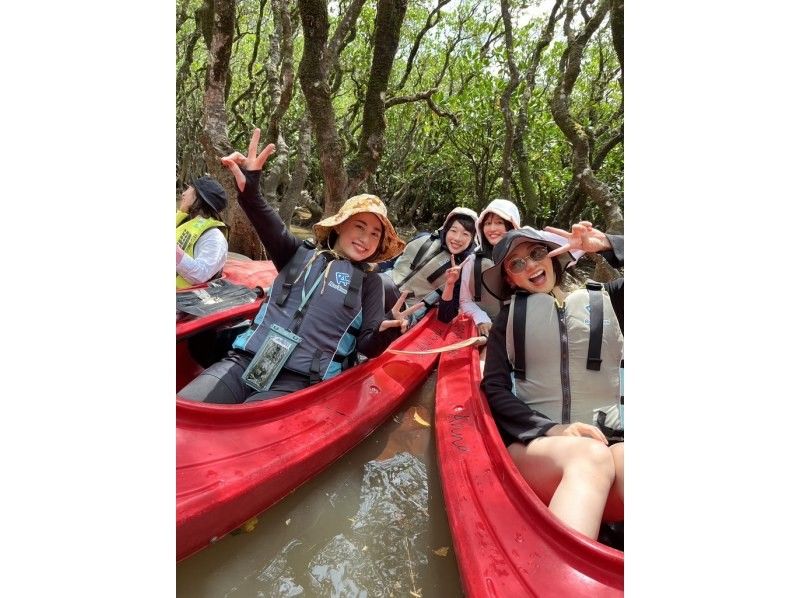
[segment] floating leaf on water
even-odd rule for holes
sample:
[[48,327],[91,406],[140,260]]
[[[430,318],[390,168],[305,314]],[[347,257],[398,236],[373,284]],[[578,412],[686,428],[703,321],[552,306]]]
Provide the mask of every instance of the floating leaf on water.
[[422,595],[421,592],[414,591],[410,591],[410,595],[415,597],[416,598],[421,598]]
[[249,533],[253,531],[258,523],[258,517],[253,517],[250,519],[241,526],[241,529],[245,532]]
[[415,409],[414,414],[414,420],[421,425],[426,427],[430,427],[430,423],[425,420],[420,416],[419,415]]
[[288,526],[290,524],[291,520],[291,518],[290,518],[286,520],[285,523]]
[[449,547],[444,546],[437,549],[433,551],[435,555],[442,557],[446,557],[449,551]]

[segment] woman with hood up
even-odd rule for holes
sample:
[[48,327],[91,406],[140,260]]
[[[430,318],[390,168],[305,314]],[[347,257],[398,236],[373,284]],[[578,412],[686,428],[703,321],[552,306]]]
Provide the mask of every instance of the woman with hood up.
[[395,257],[405,246],[388,219],[385,204],[375,195],[364,194],[349,198],[336,214],[313,225],[315,241],[303,241],[291,234],[277,213],[260,195],[259,182],[263,165],[275,149],[272,143],[258,154],[260,130],[255,128],[246,157],[236,151],[220,161],[233,173],[238,191],[238,200],[279,272],[268,299],[264,302],[249,329],[238,336],[224,359],[212,365],[177,393],[186,400],[230,404],[259,401],[284,395],[332,377],[355,363],[357,352],[371,358],[378,355],[407,328],[408,310],[403,310],[399,301],[390,309],[384,307],[383,283],[371,263]]
[[479,250],[467,257],[462,267],[459,304],[462,313],[469,315],[475,323],[480,335],[488,336],[493,320],[499,312],[501,307],[500,301],[486,291],[481,280],[482,272],[493,266],[492,257],[492,250],[508,231],[520,228],[520,215],[517,206],[507,199],[493,199],[479,215],[477,223],[480,246]]
[[[393,297],[402,297],[407,304],[412,301],[422,301],[426,310],[437,304],[445,291],[446,282],[453,277],[453,273],[475,249],[477,214],[469,208],[457,207],[448,214],[441,228],[429,235],[423,235],[410,242],[396,261],[393,268],[382,274],[387,285],[387,303]],[[418,319],[425,311],[416,311],[413,318]]]

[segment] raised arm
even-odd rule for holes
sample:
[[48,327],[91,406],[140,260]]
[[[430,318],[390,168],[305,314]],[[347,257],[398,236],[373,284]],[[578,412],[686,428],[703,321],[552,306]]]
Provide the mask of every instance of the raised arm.
[[259,185],[262,168],[275,149],[273,144],[269,144],[259,154],[257,150],[260,137],[260,129],[255,128],[251,138],[247,157],[237,151],[221,159],[221,163],[230,170],[235,179],[238,193],[238,201],[256,231],[270,258],[279,271],[287,264],[302,242],[289,231],[278,214],[263,198],[260,193]]
[[569,242],[565,245],[550,252],[549,256],[554,257],[568,251],[582,251],[588,253],[600,253],[614,267],[621,267],[623,263],[623,237],[619,235],[608,235],[594,228],[591,222],[582,221],[573,225],[570,232],[554,227],[545,227],[545,231],[564,237]]

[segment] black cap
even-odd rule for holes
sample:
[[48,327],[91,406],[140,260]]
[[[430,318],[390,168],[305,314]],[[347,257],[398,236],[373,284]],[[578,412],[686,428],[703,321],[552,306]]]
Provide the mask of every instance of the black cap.
[[215,212],[219,213],[223,211],[227,204],[227,197],[224,189],[218,181],[211,177],[207,176],[203,176],[194,180],[192,184],[196,191],[203,201],[211,207]]

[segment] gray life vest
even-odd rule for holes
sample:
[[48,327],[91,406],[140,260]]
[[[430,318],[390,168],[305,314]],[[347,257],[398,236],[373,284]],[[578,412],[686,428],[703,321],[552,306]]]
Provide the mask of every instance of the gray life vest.
[[[262,305],[250,328],[235,339],[232,347],[255,355],[266,338],[271,324],[277,324],[301,337],[302,340],[292,353],[283,368],[310,376],[312,384],[334,376],[355,362],[357,336],[361,328],[363,315],[361,306],[364,272],[349,260],[337,259],[329,252],[318,252],[304,242],[275,279],[268,301]],[[318,278],[319,283],[301,310],[303,292],[310,292]],[[313,263],[306,269],[307,264],[313,259]]]
[[[443,247],[437,233],[423,236],[410,242],[393,267],[388,273],[397,287],[402,292],[408,290],[416,300],[420,300],[444,284],[445,274],[450,267],[450,253]],[[410,293],[409,300],[413,297]]]
[[[607,291],[597,283],[589,283],[591,290],[579,289],[567,295],[563,306],[559,306],[552,295],[540,293],[517,293],[512,297],[506,332],[506,348],[510,362],[514,368],[514,393],[530,407],[558,423],[582,422],[592,424],[594,409],[617,402],[620,397],[619,367],[623,356],[623,336]],[[589,333],[593,324],[597,331],[593,336]],[[524,331],[523,335],[515,335],[515,331]],[[596,317],[602,311],[602,318]],[[590,317],[595,314],[594,323]]]
[[501,302],[484,288],[482,282],[482,273],[486,270],[494,265],[492,260],[480,252],[475,254],[473,269],[471,280],[467,281],[462,280],[462,284],[468,284],[468,290],[474,301],[489,317],[493,321],[499,313],[502,306]]

